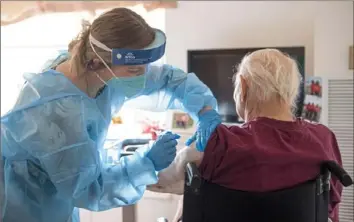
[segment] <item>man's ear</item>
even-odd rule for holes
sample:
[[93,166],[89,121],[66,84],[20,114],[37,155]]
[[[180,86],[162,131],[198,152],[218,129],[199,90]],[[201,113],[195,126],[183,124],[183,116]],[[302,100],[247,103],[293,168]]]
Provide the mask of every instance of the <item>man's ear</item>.
[[246,80],[241,74],[240,76],[241,92],[241,102],[244,102],[246,100],[248,87]]

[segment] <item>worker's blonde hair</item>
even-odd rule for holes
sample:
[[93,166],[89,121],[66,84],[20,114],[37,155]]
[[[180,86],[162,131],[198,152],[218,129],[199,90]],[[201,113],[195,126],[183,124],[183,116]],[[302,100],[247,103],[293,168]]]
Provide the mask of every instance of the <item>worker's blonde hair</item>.
[[[102,14],[93,21],[92,25],[87,22],[84,22],[82,30],[76,38],[72,40],[68,47],[72,58],[71,63],[72,70],[76,72],[78,76],[85,73],[88,63],[89,62],[98,57],[91,48],[89,40],[90,33],[94,38],[110,48],[119,48],[140,49],[145,47],[152,43],[155,37],[155,32],[140,15],[129,9],[125,8],[115,8]],[[107,64],[111,64],[111,53],[103,50],[93,45],[97,53],[104,59]]]
[[234,99],[238,101],[241,91],[240,76],[243,76],[248,86],[247,97],[247,102],[248,108],[251,108],[255,112],[259,112],[262,110],[262,106],[270,102],[274,105],[274,101],[287,104],[292,108],[295,108],[297,99],[300,82],[302,81],[301,76],[296,61],[289,56],[276,49],[261,49],[263,50],[258,50],[245,56],[239,66],[236,74],[235,75],[235,84]]

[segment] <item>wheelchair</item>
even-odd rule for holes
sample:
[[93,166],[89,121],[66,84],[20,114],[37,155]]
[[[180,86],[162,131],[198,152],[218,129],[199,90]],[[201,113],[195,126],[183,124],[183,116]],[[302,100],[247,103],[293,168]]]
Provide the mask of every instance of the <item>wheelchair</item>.
[[330,184],[331,175],[335,176],[345,187],[352,185],[353,181],[346,171],[333,161],[326,161],[321,164],[321,170],[319,175],[315,178],[290,188],[268,192],[248,192],[229,189],[213,183],[203,180],[195,164],[191,163],[187,164],[185,171],[185,182],[183,206],[183,215],[180,221],[185,222],[328,222],[328,211]]

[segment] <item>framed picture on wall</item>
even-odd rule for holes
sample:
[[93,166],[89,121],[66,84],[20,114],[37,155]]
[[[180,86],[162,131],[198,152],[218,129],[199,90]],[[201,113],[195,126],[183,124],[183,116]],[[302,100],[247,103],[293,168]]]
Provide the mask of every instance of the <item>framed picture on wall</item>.
[[316,77],[310,76],[312,77],[308,77],[305,81],[305,94],[307,95],[311,95],[316,96],[320,98],[322,97],[322,79],[320,77]]
[[179,111],[174,111],[169,114],[170,123],[170,127],[169,127],[173,132],[180,133],[191,134],[195,132],[196,127],[195,122],[187,113]]
[[311,76],[306,79],[305,84],[305,94],[306,92],[304,103],[302,115],[303,118],[313,122],[320,122],[321,117],[322,105],[322,78],[320,77]]

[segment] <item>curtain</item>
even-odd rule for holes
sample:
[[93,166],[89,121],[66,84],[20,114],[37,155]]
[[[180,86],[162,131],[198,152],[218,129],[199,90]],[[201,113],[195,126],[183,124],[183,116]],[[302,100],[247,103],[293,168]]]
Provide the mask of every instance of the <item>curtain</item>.
[[59,13],[72,12],[85,11],[89,12],[95,16],[96,10],[100,10],[118,7],[129,7],[137,5],[142,4],[145,9],[149,11],[160,8],[177,8],[177,1],[1,1],[1,26],[10,25],[41,14],[50,13]]

